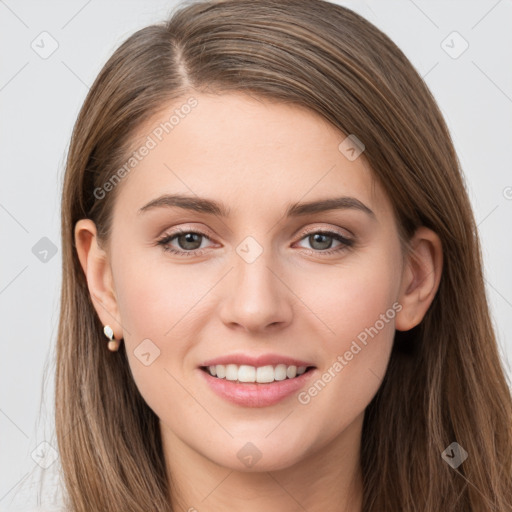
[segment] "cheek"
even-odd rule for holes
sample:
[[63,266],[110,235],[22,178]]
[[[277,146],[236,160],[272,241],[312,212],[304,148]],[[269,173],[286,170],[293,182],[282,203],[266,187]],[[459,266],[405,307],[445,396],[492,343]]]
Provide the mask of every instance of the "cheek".
[[[309,274],[302,286],[304,300],[325,328],[326,333],[323,339],[327,353],[334,354],[348,350],[351,341],[359,337],[363,341],[368,328],[383,338],[392,337],[396,312],[393,306],[397,298],[400,284],[400,269],[393,248],[384,248],[380,251],[376,250],[361,257],[355,256],[337,269],[320,270],[314,274]],[[376,325],[378,334],[372,329]]]
[[158,263],[148,265],[146,253],[132,254],[121,256],[113,265],[116,292],[121,320],[125,332],[124,342],[132,375],[137,387],[147,404],[160,417],[171,417],[176,409],[198,413],[195,403],[187,391],[191,385],[183,380],[189,378],[191,367],[195,365],[193,348],[208,318],[203,312],[208,303],[204,296],[215,286],[218,276],[206,270],[195,272],[189,267],[170,263],[161,258]]
[[337,334],[325,339],[323,365],[318,370],[316,378],[297,395],[297,402],[310,423],[313,437],[322,442],[334,438],[362,415],[380,387],[389,359],[394,337],[394,318],[396,314],[396,306],[388,306],[388,301],[369,295],[367,302],[352,303],[348,315],[342,313],[338,316],[339,320],[332,324]]
[[187,314],[193,301],[184,296],[183,292],[194,288],[185,282],[179,271],[161,266],[144,264],[144,255],[129,254],[118,259],[113,266],[116,292],[120,317],[124,333],[124,342],[131,371],[136,385],[150,407],[157,408],[162,392],[162,386],[172,386],[172,376],[177,366],[183,362],[187,348],[186,343],[175,342],[182,339],[180,329],[183,322],[178,321]]
[[387,252],[376,252],[374,257],[359,261],[350,269],[344,268],[336,282],[328,281],[322,305],[319,309],[326,324],[334,331],[323,337],[324,364],[316,380],[298,396],[298,402],[307,408],[311,417],[323,418],[323,426],[328,425],[326,435],[332,435],[344,428],[365,409],[379,388],[387,367],[395,333],[395,317],[401,306],[397,301],[400,279],[399,254],[390,247]]
[[[190,272],[186,272],[178,265],[166,265],[164,261],[157,264],[148,264],[146,253],[132,253],[127,257],[120,258],[116,265],[115,282],[120,314],[124,325],[129,332],[133,342],[137,341],[136,336],[154,337],[161,340],[165,339],[167,332],[190,310],[192,305],[199,300],[202,287],[196,284],[202,281],[191,281]],[[154,251],[161,250],[155,247]]]

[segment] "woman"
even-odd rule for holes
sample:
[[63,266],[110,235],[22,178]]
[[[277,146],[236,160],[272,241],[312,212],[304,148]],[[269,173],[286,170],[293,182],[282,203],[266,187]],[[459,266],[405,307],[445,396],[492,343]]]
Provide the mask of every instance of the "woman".
[[167,23],[139,30],[114,53],[94,83],[77,120],[68,157],[62,204],[63,285],[57,355],[56,428],[70,511],[227,510],[461,511],[512,510],[512,407],[510,393],[500,362],[484,289],[479,243],[472,211],[447,127],[429,90],[402,52],[379,29],[348,9],[322,1],[230,0],[193,3],[178,10]]

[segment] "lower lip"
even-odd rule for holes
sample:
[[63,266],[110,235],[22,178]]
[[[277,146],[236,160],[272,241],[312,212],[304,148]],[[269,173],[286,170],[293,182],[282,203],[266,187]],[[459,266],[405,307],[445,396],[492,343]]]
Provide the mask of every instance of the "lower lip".
[[203,376],[210,388],[219,396],[237,405],[248,407],[263,407],[275,404],[299,391],[307,382],[316,369],[312,368],[300,376],[294,378],[262,384],[258,383],[239,383],[211,376],[208,372],[201,369],[197,369]]

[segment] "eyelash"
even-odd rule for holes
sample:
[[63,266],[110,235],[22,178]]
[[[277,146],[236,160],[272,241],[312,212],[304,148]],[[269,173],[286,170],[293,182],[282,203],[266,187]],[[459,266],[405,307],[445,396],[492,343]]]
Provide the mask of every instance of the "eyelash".
[[[299,241],[313,234],[317,234],[326,235],[340,242],[342,244],[336,248],[322,251],[321,250],[307,249],[302,248],[307,254],[311,254],[323,256],[328,256],[334,253],[340,253],[349,249],[354,246],[354,240],[345,237],[336,232],[332,231],[317,229],[312,229],[302,233],[302,236]],[[173,239],[180,235],[187,234],[197,234],[210,240],[209,236],[199,231],[179,229],[171,233],[167,234],[156,242],[161,246],[164,251],[175,255],[188,257],[191,256],[199,256],[204,253],[204,249],[198,249],[190,251],[184,251],[173,248],[168,245]]]

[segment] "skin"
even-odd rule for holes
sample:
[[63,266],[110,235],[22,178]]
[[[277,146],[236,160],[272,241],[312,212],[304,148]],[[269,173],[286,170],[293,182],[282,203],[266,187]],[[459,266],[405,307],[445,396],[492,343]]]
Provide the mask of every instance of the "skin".
[[[114,329],[115,338],[124,340],[133,377],[144,399],[159,417],[168,472],[178,491],[171,498],[177,510],[200,511],[361,511],[362,487],[359,456],[364,410],[379,388],[389,360],[395,329],[409,330],[421,321],[435,296],[441,275],[442,253],[439,237],[427,228],[419,228],[412,240],[413,254],[402,254],[391,203],[371,173],[363,154],[352,162],[337,148],[346,136],[316,114],[302,108],[234,93],[221,95],[193,94],[199,103],[118,185],[109,245],[99,246],[94,223],[87,218],[77,222],[75,232],[76,247],[99,318]],[[210,391],[197,367],[205,360],[230,353],[258,354],[279,353],[310,361],[316,366],[314,381],[330,368],[364,329],[371,326],[396,303],[402,308],[306,405],[298,402],[297,393],[270,407],[250,408],[229,403]],[[232,210],[229,217],[162,207],[138,213],[142,206],[165,193],[180,193],[222,201]],[[287,204],[341,196],[355,197],[375,213],[375,219],[358,209],[333,210],[290,219],[284,217]],[[166,253],[156,241],[177,227],[207,234],[194,245],[176,237],[169,245],[184,252],[200,247],[204,254],[184,257]],[[331,230],[355,241],[353,246],[326,256],[320,253],[343,246],[336,240],[317,241],[305,229]],[[248,235],[254,238],[264,251],[253,263],[247,263],[235,250]],[[159,122],[166,119],[188,98],[173,103],[139,129],[136,140],[143,140]],[[133,353],[143,339],[151,339],[161,354],[147,367]],[[248,441],[257,447],[262,458],[247,468],[236,455]]]

